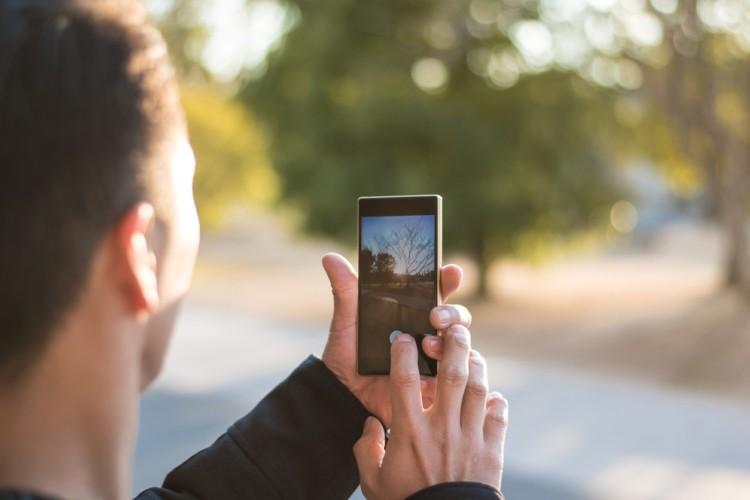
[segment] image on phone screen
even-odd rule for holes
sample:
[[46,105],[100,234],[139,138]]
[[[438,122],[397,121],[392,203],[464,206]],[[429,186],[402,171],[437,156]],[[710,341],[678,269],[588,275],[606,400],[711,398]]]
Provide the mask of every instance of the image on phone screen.
[[[437,214],[381,215],[360,214],[359,277],[360,282],[359,299],[359,337],[360,361],[365,361],[365,372],[385,372],[389,371],[391,338],[401,332],[413,334],[419,342],[424,335],[436,333],[429,321],[429,312],[437,303]],[[434,374],[423,354],[420,348],[420,371],[424,374]]]

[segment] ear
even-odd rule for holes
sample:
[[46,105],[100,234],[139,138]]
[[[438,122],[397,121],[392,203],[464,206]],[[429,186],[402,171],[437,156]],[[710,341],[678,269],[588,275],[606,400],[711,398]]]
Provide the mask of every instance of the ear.
[[117,267],[124,301],[128,310],[136,316],[149,315],[157,308],[159,301],[156,272],[156,256],[149,244],[148,232],[152,230],[154,223],[154,211],[153,206],[147,203],[139,203],[128,210],[120,219],[115,229],[115,243],[118,250]]

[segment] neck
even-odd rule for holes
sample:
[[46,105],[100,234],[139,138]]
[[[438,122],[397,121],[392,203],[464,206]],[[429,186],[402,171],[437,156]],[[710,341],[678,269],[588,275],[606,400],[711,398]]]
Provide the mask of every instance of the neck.
[[[48,348],[37,364],[33,365],[26,378],[10,388],[0,388],[0,470],[0,489],[7,488],[69,498],[102,498],[121,499],[129,496],[131,465],[137,422],[138,400],[138,381],[135,373],[127,368],[132,347],[124,344],[128,336],[122,332],[104,331],[91,332],[84,329],[71,328],[54,335]],[[84,315],[85,322],[71,321],[70,325],[107,325],[104,319]]]

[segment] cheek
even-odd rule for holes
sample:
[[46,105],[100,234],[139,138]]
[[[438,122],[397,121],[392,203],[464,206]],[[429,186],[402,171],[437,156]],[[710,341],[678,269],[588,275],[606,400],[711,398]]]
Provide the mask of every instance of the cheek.
[[[200,225],[194,201],[191,196],[189,205],[185,208],[182,218],[180,253],[183,267],[185,273],[192,277],[192,273],[197,257],[200,240]],[[187,286],[190,286],[188,281]]]
[[170,342],[181,303],[180,300],[155,314],[150,320],[147,328],[144,347],[142,352],[141,369],[141,390],[143,390],[151,384],[161,371],[163,366],[166,353]]
[[179,220],[181,244],[184,254],[183,258],[192,276],[192,269],[195,264],[200,240],[200,223],[194,198],[193,197],[192,180],[180,191],[185,194],[179,199],[177,205],[179,216]]
[[191,197],[178,207],[178,211],[172,225],[167,251],[160,274],[160,279],[162,286],[160,291],[162,303],[168,304],[175,300],[181,299],[189,289],[197,256],[200,239],[200,226],[194,202]]
[[191,206],[181,207],[181,211],[173,220],[166,250],[158,264],[160,306],[148,322],[142,355],[141,374],[141,389],[145,389],[160,373],[183,299],[189,289],[198,249],[200,237],[200,228],[195,206],[191,202]]

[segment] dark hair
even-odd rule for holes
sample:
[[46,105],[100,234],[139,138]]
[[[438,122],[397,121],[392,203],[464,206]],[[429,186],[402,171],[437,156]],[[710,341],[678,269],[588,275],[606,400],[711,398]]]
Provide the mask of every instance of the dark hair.
[[49,338],[74,305],[86,283],[94,251],[117,219],[137,201],[152,200],[166,160],[162,151],[173,126],[183,123],[172,70],[161,35],[148,21],[141,4],[135,1],[69,0],[1,0],[0,5],[0,381],[12,382],[23,375],[49,342]]

